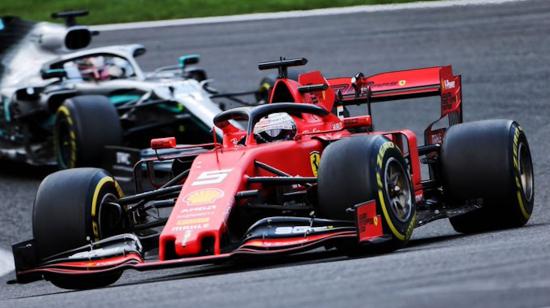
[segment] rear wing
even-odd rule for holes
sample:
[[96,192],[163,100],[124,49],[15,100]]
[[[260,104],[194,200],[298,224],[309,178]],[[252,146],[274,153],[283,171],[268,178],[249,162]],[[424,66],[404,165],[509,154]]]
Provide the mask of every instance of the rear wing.
[[441,67],[436,67],[388,72],[366,77],[359,74],[353,77],[329,79],[329,83],[332,88],[340,99],[340,102],[345,105],[354,105],[364,103],[373,103],[418,97],[435,96],[441,96],[442,100],[441,109],[442,116],[456,108],[461,102],[461,75],[456,76],[452,75],[452,66],[443,66]]
[[[387,72],[365,77],[361,72],[353,77],[343,77],[326,79],[318,70],[300,74],[298,82],[287,79],[286,67],[306,64],[306,59],[297,59],[287,60],[283,59],[279,61],[269,62],[260,64],[261,69],[279,68],[280,77],[274,85],[269,99],[269,103],[292,101],[298,103],[306,103],[323,106],[327,111],[333,112],[341,118],[345,117],[344,106],[353,105],[367,104],[369,116],[371,112],[370,104],[374,103],[418,97],[440,96],[441,102],[440,118],[430,124],[425,131],[425,144],[432,144],[441,143],[447,127],[463,121],[462,108],[461,75],[453,75],[451,66],[443,66]],[[446,117],[448,121],[448,125],[441,123]],[[432,129],[437,124],[438,129]]]
[[419,97],[441,96],[441,112],[440,118],[429,125],[425,132],[425,138],[426,144],[440,143],[446,129],[432,130],[432,126],[444,118],[448,116],[448,126],[462,123],[462,106],[461,75],[453,75],[451,66],[434,67],[388,72],[369,76],[357,75],[351,78],[336,78],[328,80],[330,86],[335,92],[337,105],[356,105],[365,103],[369,104],[373,103]]

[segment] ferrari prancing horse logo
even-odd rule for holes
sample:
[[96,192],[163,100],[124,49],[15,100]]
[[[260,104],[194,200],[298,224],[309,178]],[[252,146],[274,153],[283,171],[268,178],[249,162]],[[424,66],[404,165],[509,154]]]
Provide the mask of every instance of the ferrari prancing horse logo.
[[318,151],[314,151],[310,153],[310,162],[313,174],[316,178],[318,175],[318,171],[320,164],[320,154]]

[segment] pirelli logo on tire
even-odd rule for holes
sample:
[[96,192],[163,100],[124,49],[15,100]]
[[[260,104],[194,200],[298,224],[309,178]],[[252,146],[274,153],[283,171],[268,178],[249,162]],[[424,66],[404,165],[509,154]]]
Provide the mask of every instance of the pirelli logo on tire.
[[[394,144],[391,142],[385,142],[381,147],[377,156],[377,164],[378,168],[382,168],[383,158],[385,153],[388,148],[394,148]],[[380,186],[381,188],[382,183],[381,181],[378,182]]]

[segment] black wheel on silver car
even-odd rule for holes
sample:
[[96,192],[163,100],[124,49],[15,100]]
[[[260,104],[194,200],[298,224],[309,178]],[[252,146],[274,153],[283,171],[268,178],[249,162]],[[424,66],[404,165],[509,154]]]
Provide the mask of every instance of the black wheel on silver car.
[[[124,195],[115,179],[104,170],[95,168],[75,168],[52,173],[43,180],[38,189],[33,208],[33,233],[39,259],[43,261],[65,251],[83,246],[93,241],[97,241],[115,235],[124,233],[127,227],[127,222],[121,208],[115,202]],[[110,284],[120,277],[122,272],[85,276],[90,279],[77,277],[49,275],[46,278],[59,287],[73,289],[80,289],[104,286]]]
[[62,116],[58,116],[58,120],[56,122],[55,149],[57,153],[56,155],[59,166],[63,169],[70,168],[76,165],[76,138],[71,138],[72,126],[69,122],[69,117]]
[[393,143],[383,136],[360,136],[343,139],[329,145],[322,154],[318,177],[318,188],[319,214],[323,217],[334,219],[344,219],[351,220],[355,219],[354,214],[348,210],[358,204],[372,200],[376,200],[377,206],[377,212],[381,217],[383,232],[389,240],[375,247],[377,252],[385,252],[397,249],[406,244],[410,238],[416,223],[416,209],[414,201],[414,193],[406,163],[400,151]]
[[120,145],[122,142],[122,130],[118,113],[107,97],[96,95],[88,95],[86,96],[78,96],[67,100],[58,108],[53,132],[54,150],[58,164],[61,169],[89,166],[99,166],[101,161],[105,145]]
[[451,202],[460,204],[470,200],[481,204],[481,208],[450,219],[452,225],[456,231],[464,233],[472,233],[524,226],[527,223],[533,210],[534,202],[534,176],[532,160],[529,145],[525,134],[517,122],[506,120],[487,120],[456,125],[449,128],[442,144],[441,159],[445,185]]

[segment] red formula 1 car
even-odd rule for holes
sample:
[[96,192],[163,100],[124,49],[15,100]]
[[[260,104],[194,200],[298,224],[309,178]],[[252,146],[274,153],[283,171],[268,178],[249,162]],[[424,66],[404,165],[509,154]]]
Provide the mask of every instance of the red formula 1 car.
[[[174,177],[154,190],[124,196],[116,181],[104,170],[88,168],[61,171],[48,176],[41,184],[34,203],[33,230],[34,239],[13,246],[18,282],[23,283],[45,278],[59,287],[77,289],[104,286],[116,281],[124,269],[147,270],[196,264],[225,262],[239,257],[298,253],[321,246],[357,252],[363,250],[392,251],[406,244],[415,228],[436,219],[447,218],[458,232],[468,233],[522,226],[530,219],[534,201],[534,177],[529,147],[525,134],[516,122],[509,120],[490,120],[462,124],[461,78],[453,74],[450,66],[426,68],[384,73],[368,77],[358,74],[353,77],[326,79],[317,71],[301,74],[297,81],[287,79],[287,67],[306,64],[305,58],[261,63],[260,69],[279,69],[279,77],[270,95],[269,104],[224,111],[215,117],[215,124],[223,133],[223,140],[201,145],[181,147],[171,138],[152,140],[152,147],[158,151],[157,160],[173,160]],[[425,130],[423,146],[418,144],[417,136],[410,130],[373,131],[370,104],[399,99],[426,96],[441,96],[441,117]],[[348,117],[345,106],[363,104],[367,107],[364,115]],[[142,164],[152,165],[152,159],[136,164],[136,187],[140,189]],[[421,177],[421,164],[427,165],[429,176]],[[164,149],[170,149],[170,154],[163,154]]]

